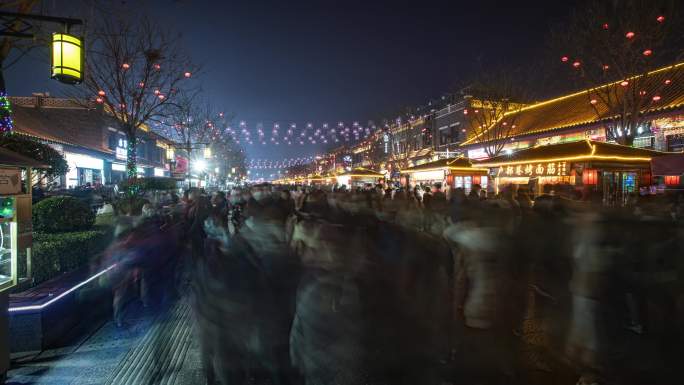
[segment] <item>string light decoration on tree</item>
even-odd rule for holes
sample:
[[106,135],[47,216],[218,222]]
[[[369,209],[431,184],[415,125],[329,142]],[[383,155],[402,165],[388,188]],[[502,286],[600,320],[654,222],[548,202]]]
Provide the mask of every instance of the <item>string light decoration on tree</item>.
[[13,128],[12,111],[10,101],[5,92],[0,91],[0,133],[12,132]]

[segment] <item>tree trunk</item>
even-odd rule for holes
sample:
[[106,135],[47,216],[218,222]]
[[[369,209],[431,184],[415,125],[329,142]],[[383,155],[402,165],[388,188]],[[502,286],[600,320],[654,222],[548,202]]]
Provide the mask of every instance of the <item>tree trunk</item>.
[[127,139],[128,143],[127,150],[127,164],[126,166],[127,170],[127,174],[129,181],[131,181],[137,178],[137,136],[134,130],[130,131],[127,131]]

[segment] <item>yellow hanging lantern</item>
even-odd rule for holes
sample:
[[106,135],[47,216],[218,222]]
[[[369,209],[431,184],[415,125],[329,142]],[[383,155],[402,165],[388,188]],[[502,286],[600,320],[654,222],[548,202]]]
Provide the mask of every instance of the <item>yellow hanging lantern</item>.
[[53,33],[52,40],[52,78],[67,84],[78,84],[82,82],[83,78],[83,65],[84,61],[83,48],[83,40],[75,36],[64,33]]

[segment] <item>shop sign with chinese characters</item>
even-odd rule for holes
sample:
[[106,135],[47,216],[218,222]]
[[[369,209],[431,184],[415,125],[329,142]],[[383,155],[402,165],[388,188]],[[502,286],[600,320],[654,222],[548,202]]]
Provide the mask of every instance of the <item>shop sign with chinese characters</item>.
[[569,175],[569,166],[568,162],[560,161],[558,162],[542,162],[511,165],[501,166],[499,170],[499,176],[514,177],[529,177],[552,176],[565,176]]

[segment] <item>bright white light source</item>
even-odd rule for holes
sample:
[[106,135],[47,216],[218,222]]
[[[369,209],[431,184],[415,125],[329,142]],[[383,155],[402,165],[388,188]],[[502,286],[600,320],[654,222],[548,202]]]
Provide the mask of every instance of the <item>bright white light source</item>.
[[201,172],[205,171],[207,165],[205,161],[200,159],[197,159],[193,164],[193,169],[197,172]]

